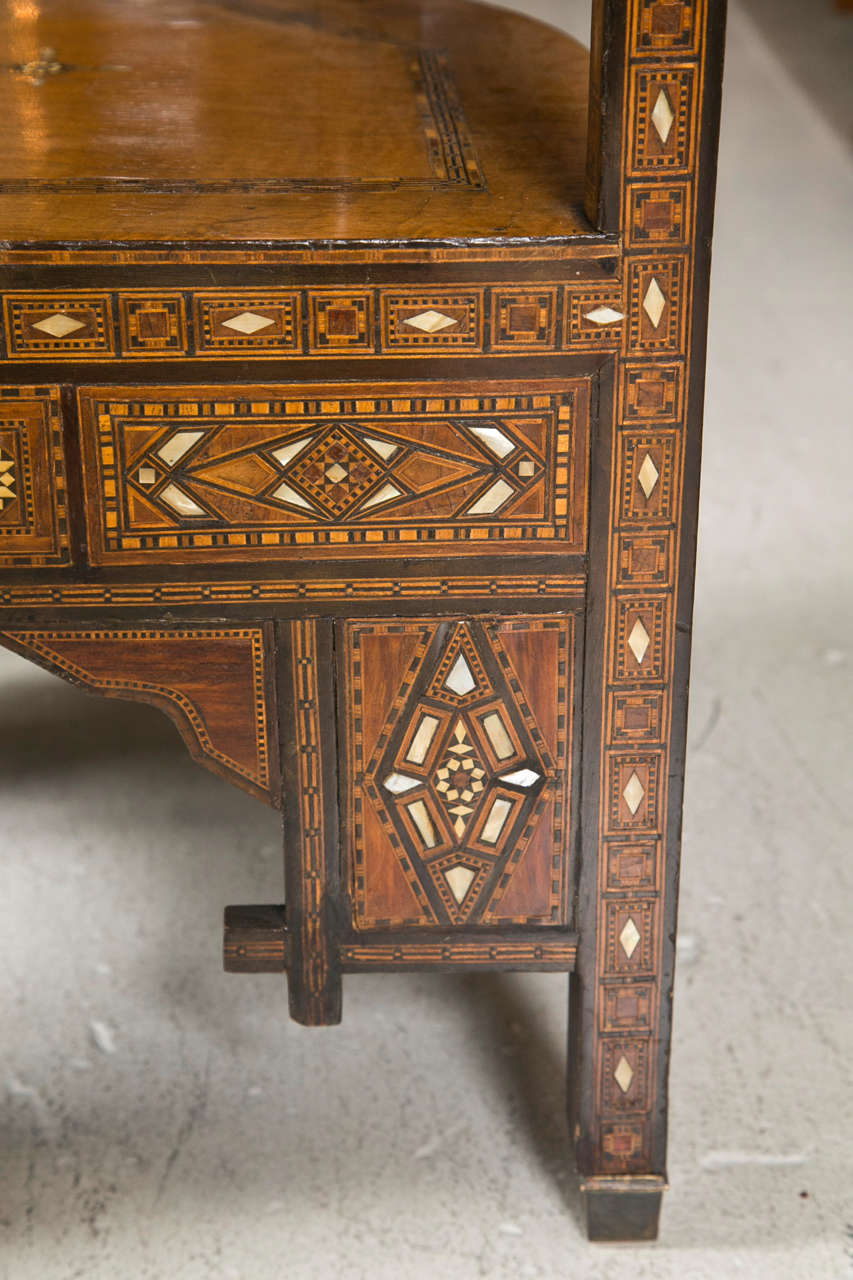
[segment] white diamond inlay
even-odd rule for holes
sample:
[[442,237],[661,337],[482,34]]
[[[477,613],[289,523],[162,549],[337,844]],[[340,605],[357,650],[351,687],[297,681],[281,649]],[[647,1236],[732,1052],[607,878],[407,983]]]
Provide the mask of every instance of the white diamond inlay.
[[274,319],[247,311],[222,322],[223,327],[227,327],[237,332],[248,335],[252,335],[257,332],[274,324]]
[[650,643],[650,637],[640,618],[637,618],[628,638],[628,644],[638,664],[642,664]]
[[499,479],[467,510],[466,514],[473,515],[480,515],[493,513],[506,503],[509,497],[515,493],[513,489],[504,479]]
[[624,319],[624,313],[607,306],[600,306],[584,314],[584,319],[591,321],[600,326],[610,325],[619,322]]
[[624,1055],[622,1055],[614,1071],[614,1077],[620,1089],[623,1093],[627,1093],[630,1087],[634,1077],[634,1072],[629,1063]]
[[424,715],[411,742],[405,758],[415,764],[423,764],[439,725],[439,720],[435,717],[428,715]]
[[279,500],[300,508],[309,510],[313,510],[311,504],[299,493],[286,483],[282,483],[274,492],[272,496]]
[[480,836],[482,841],[492,844],[496,843],[512,809],[511,802],[498,796],[494,801]]
[[176,485],[170,484],[160,492],[160,499],[182,516],[204,516],[205,512],[192,498]]
[[420,780],[396,773],[391,774],[384,780],[383,785],[387,790],[396,795],[404,793],[421,784]]
[[629,917],[619,935],[619,942],[628,959],[630,959],[640,941],[641,936],[632,918]]
[[497,712],[493,712],[484,718],[483,725],[498,759],[506,759],[513,755],[514,751],[513,745],[502,720]]
[[644,788],[635,770],[624,788],[623,797],[632,815],[636,813],[645,795]]
[[40,321],[33,323],[32,327],[57,338],[62,338],[84,327],[84,323],[74,319],[66,314],[57,313]]
[[168,466],[172,467],[201,439],[204,433],[200,431],[178,431],[169,437],[163,445],[156,451],[158,455]]
[[659,477],[659,472],[652,459],[649,453],[646,453],[644,459],[638,472],[638,481],[647,500],[649,499],[657,484]]
[[516,447],[514,443],[495,427],[470,427],[471,432],[476,436],[494,453],[500,458],[508,456]]
[[291,442],[272,451],[272,455],[283,467],[287,464],[302,452],[312,441],[315,437],[307,437]]
[[461,865],[457,865],[445,872],[445,877],[456,901],[460,906],[467,894],[475,877],[475,872],[469,868]]
[[363,441],[381,457],[387,461],[397,452],[400,446],[391,442],[369,437],[363,437]]
[[430,816],[425,804],[421,799],[407,805],[408,809],[426,847],[433,848],[437,843],[436,833]]
[[402,491],[391,483],[386,483],[363,504],[363,510],[382,504],[402,495]]
[[501,780],[517,786],[528,788],[532,786],[535,782],[539,780],[540,775],[532,770],[526,768],[501,776]]
[[476,682],[468,664],[461,652],[453,665],[444,683],[446,687],[459,696],[469,693],[476,687]]
[[430,334],[439,332],[449,327],[455,326],[458,322],[457,320],[434,310],[429,310],[415,316],[406,318],[403,323]]
[[659,326],[667,301],[655,277],[652,277],[643,300],[643,307],[656,330]]
[[666,145],[675,117],[671,104],[665,90],[661,88],[651,114],[651,119],[661,141],[662,145]]
[[346,478],[348,474],[348,470],[338,463],[334,463],[326,469],[325,475],[327,479],[334,483],[338,483]]

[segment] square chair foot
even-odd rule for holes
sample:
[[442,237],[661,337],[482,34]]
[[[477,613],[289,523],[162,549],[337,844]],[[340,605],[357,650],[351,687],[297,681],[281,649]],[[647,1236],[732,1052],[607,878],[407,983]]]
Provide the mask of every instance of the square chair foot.
[[657,1239],[662,1195],[666,1187],[664,1180],[656,1177],[587,1179],[581,1188],[586,1207],[588,1237],[590,1241],[604,1242],[652,1241]]

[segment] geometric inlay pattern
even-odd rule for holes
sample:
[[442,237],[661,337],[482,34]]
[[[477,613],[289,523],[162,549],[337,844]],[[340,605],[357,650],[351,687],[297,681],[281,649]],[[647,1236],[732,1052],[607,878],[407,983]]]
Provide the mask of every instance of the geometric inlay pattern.
[[0,387],[0,566],[7,568],[64,565],[70,557],[68,532],[66,479],[59,388]]
[[[571,686],[570,620],[529,619],[488,626],[472,621],[351,625],[350,683],[359,729],[352,744],[351,776],[358,780],[354,826],[355,922],[361,926],[428,924],[460,925],[520,922],[565,923],[566,848],[565,843]],[[398,882],[399,911],[377,907],[386,884]],[[379,695],[374,675],[390,664],[395,673],[393,680],[383,670],[387,708],[371,705]]]
[[585,468],[585,450],[572,446],[576,416],[572,392],[479,396],[442,395],[443,387],[431,384],[429,398],[400,391],[392,399],[360,385],[346,396],[333,384],[311,395],[303,389],[275,398],[251,388],[212,391],[210,401],[179,388],[141,392],[111,388],[109,401],[94,389],[80,392],[82,415],[91,426],[85,432],[85,472],[93,556],[100,562],[173,558],[175,547],[204,560],[235,558],[251,546],[253,557],[280,554],[280,547],[333,546],[335,555],[369,546],[371,555],[404,543],[406,554],[431,552],[421,530],[436,529],[446,554],[458,554],[472,540],[575,544],[584,534],[578,470]]
[[0,511],[9,506],[16,498],[15,486],[16,482],[16,460],[14,456],[0,447]]

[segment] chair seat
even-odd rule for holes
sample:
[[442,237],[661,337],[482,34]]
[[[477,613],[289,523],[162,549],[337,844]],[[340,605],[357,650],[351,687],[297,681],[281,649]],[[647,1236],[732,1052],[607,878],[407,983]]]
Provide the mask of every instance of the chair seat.
[[0,165],[0,223],[11,242],[129,240],[362,240],[572,236],[593,232],[583,213],[589,53],[569,37],[520,15],[458,0],[250,0],[246,3],[161,0],[133,6],[94,0],[74,6],[73,21],[63,0],[44,0],[38,23],[0,18],[0,40],[17,72],[1,81],[7,130]]

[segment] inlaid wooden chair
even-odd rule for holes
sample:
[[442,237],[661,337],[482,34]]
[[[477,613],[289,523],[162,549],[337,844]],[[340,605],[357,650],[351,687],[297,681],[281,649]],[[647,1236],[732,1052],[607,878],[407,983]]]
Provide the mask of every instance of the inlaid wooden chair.
[[286,904],[227,909],[224,962],[231,972],[286,972],[293,1018],[315,1026],[340,1019],[342,973],[370,970],[532,969],[571,972],[570,1116],[593,1238],[652,1238],[665,1182],[666,1105],[709,254],[721,70],[723,0],[594,0],[591,57],[570,38],[517,14],[453,0],[159,0],[136,6],[91,0],[9,4],[2,15],[4,145],[0,157],[0,285],[4,318],[0,402],[0,642],[88,689],[160,705],[202,763],[284,812]]

